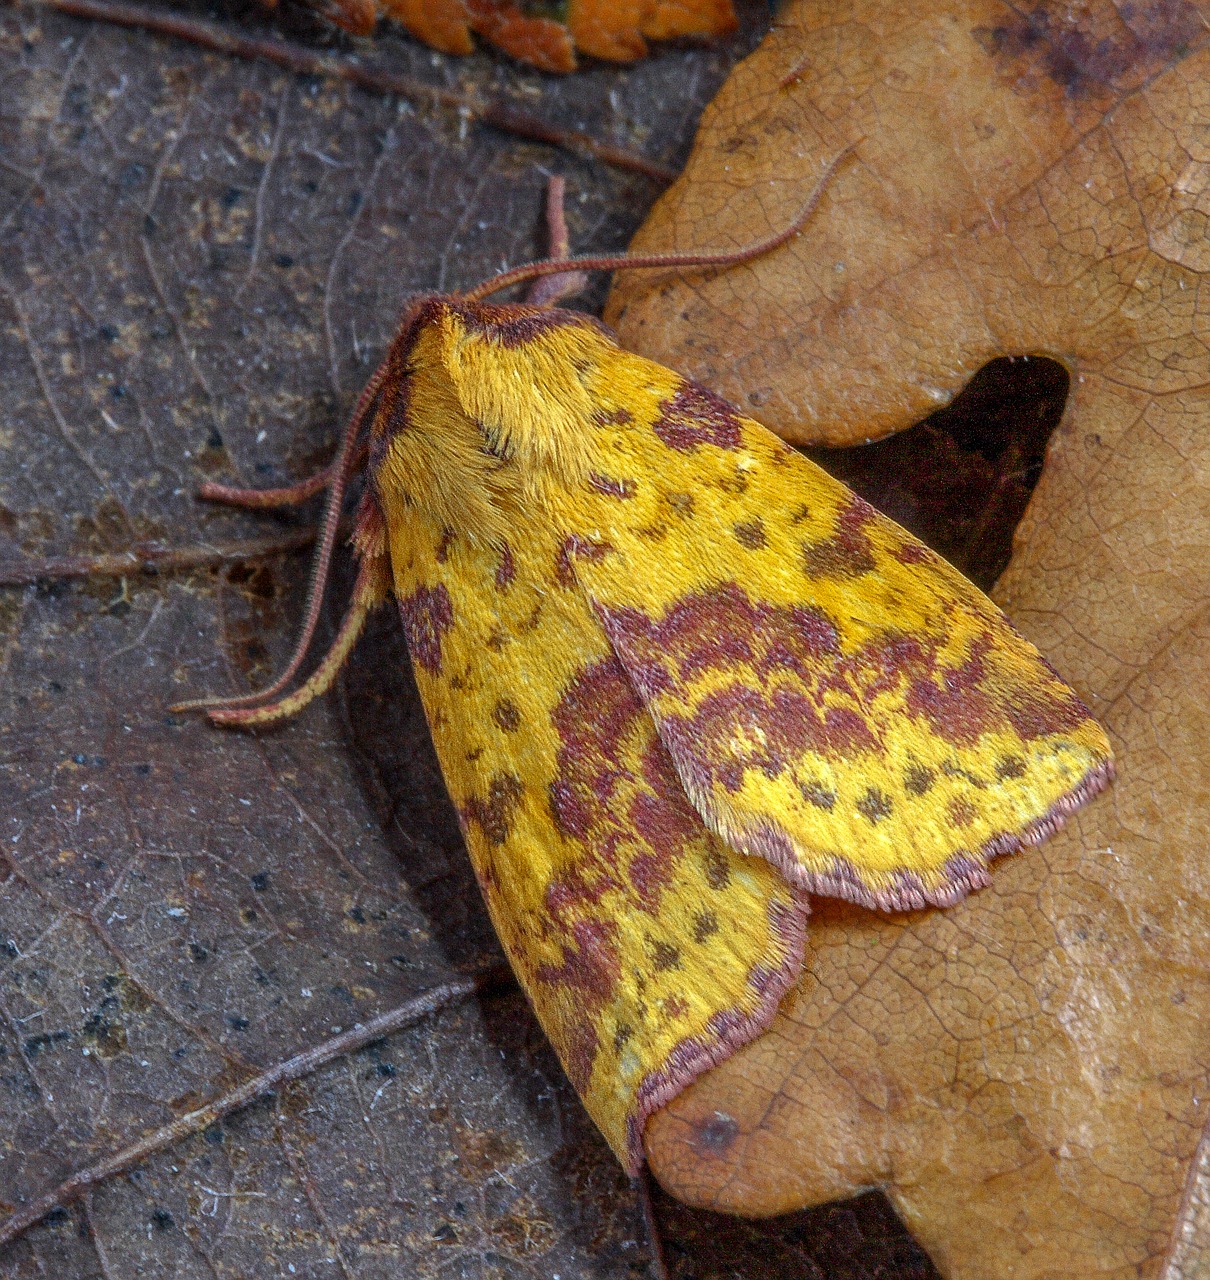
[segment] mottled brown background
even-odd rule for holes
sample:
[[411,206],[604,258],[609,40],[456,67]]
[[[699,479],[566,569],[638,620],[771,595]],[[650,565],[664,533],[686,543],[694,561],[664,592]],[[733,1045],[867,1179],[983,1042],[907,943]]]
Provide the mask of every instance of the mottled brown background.
[[[306,581],[305,555],[207,573],[3,590],[0,603],[0,1208],[9,1208],[262,1067],[498,954],[434,762],[394,618],[379,617],[336,693],[275,733],[238,737],[163,711],[174,698],[262,682],[286,656]],[[221,542],[288,524],[202,507],[191,494],[206,477],[268,485],[296,478],[322,461],[410,291],[457,286],[542,250],[541,199],[547,173],[568,176],[572,240],[580,251],[622,247],[659,191],[655,183],[356,90],[25,7],[0,11],[0,559]],[[645,1275],[646,1253],[629,1186],[578,1104],[518,993],[507,990],[447,1012],[309,1078],[104,1187],[0,1253],[0,1276],[619,1277]],[[915,434],[834,464],[987,584],[1006,560],[1010,534],[1066,390],[1057,366],[1036,362],[985,373],[972,415],[959,406]],[[716,50],[663,49],[648,63],[551,81],[485,55],[454,63],[387,33],[365,56],[441,84],[486,87],[535,112],[679,164],[702,106],[769,19],[763,4],[746,5],[742,37]],[[747,1224],[656,1202],[677,1277],[925,1277],[935,1274],[875,1194],[774,1224]]]

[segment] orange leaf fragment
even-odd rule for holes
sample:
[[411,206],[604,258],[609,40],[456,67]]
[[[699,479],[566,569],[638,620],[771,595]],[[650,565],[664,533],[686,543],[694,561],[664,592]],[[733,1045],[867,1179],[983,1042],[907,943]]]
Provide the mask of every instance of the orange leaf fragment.
[[474,50],[473,33],[478,34],[510,56],[546,71],[564,73],[574,70],[576,65],[571,33],[563,24],[547,17],[529,15],[518,5],[507,0],[380,0],[383,11],[424,42],[444,53],[466,55]]
[[[646,56],[649,41],[686,37],[706,39],[734,32],[738,24],[731,0],[564,0],[563,4],[533,6],[511,0],[331,0],[325,12],[336,24],[362,35],[372,30],[377,11],[395,20],[420,40],[445,54],[464,55],[473,52],[475,34],[517,60],[557,74],[576,70],[576,51],[606,60],[626,63]],[[278,0],[262,0],[270,8]]]
[[650,39],[661,40],[690,36],[713,37],[734,31],[738,24],[731,0],[657,0],[646,5],[642,26],[643,35]]
[[549,72],[567,73],[576,68],[575,52],[570,31],[564,24],[549,18],[529,15],[518,5],[502,0],[466,0],[472,30],[510,56]]
[[571,0],[568,10],[568,26],[578,49],[594,57],[621,62],[633,61],[646,55],[647,45],[643,31],[643,19],[648,6],[645,0]]
[[592,56],[613,61],[631,61],[647,55],[647,40],[663,40],[684,37],[711,38],[733,32],[738,24],[731,0],[570,0],[567,22],[577,49]]
[[474,45],[466,7],[462,0],[380,0],[385,15],[398,22],[416,37],[440,52],[456,55],[466,55],[473,52]]

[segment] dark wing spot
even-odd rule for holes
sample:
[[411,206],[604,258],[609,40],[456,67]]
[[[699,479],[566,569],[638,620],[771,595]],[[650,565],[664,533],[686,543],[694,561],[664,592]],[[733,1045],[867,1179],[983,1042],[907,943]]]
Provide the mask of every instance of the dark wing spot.
[[922,544],[913,541],[901,545],[895,552],[895,557],[901,564],[912,565],[927,562],[934,554]]
[[657,972],[679,968],[681,963],[681,954],[678,948],[664,941],[658,941],[653,944],[652,949],[653,966]]
[[633,416],[630,411],[623,407],[619,407],[612,410],[595,410],[592,418],[593,426],[603,427],[614,426],[624,426],[633,421]]
[[516,567],[510,547],[506,542],[501,551],[500,561],[495,574],[495,586],[498,591],[503,592],[509,588],[515,579],[516,575]]
[[764,529],[763,522],[758,517],[750,521],[736,524],[733,531],[738,542],[747,549],[758,550],[767,547],[767,540]]
[[717,933],[719,928],[718,918],[715,912],[709,910],[698,913],[694,918],[693,939],[700,944],[704,942],[710,937]]
[[510,835],[513,821],[525,790],[524,785],[515,775],[501,773],[494,776],[490,781],[486,798],[470,797],[461,810],[464,823],[477,825],[486,839],[494,845],[503,845]]
[[799,789],[804,798],[810,803],[816,807],[826,811],[831,811],[835,805],[836,792],[817,783],[799,784]]
[[1024,760],[1018,756],[1002,757],[996,762],[996,776],[1002,780],[1018,778],[1023,777],[1027,769]]
[[663,1019],[667,1021],[674,1021],[687,1016],[690,1011],[691,1007],[688,1001],[682,997],[674,995],[664,998],[660,1003],[660,1012]]
[[516,732],[520,726],[521,720],[520,714],[515,704],[510,699],[504,698],[497,701],[493,713],[493,720],[504,731],[510,733]]
[[703,444],[712,445],[721,449],[733,449],[739,446],[741,435],[738,415],[732,406],[714,393],[692,382],[685,381],[673,397],[661,404],[661,412],[652,429],[664,445],[681,452],[688,452]]
[[583,559],[591,563],[598,562],[614,550],[608,541],[593,541],[578,534],[572,534],[565,538],[561,546],[556,560],[555,571],[556,579],[560,586],[567,588],[574,586],[576,582],[574,564],[576,559]]
[[712,889],[719,890],[725,889],[729,885],[731,876],[727,859],[721,851],[712,847],[707,852],[705,856],[705,871],[707,882]]
[[856,803],[857,810],[873,824],[890,815],[892,811],[892,801],[879,788],[869,788]]
[[434,588],[422,587],[399,600],[399,607],[408,648],[413,660],[431,674],[440,675],[443,638],[453,624],[454,612],[449,594],[443,583]]
[[854,495],[839,514],[835,533],[819,542],[803,547],[803,568],[809,577],[824,577],[844,580],[863,576],[875,568],[873,549],[865,528],[876,516],[874,509]]
[[694,513],[695,505],[693,496],[688,493],[675,492],[665,495],[665,501],[677,515],[683,518],[690,518]]
[[978,809],[968,798],[956,798],[951,800],[948,807],[949,811],[949,819],[952,825],[958,828],[964,828],[970,825],[977,817]]
[[905,788],[909,794],[919,797],[925,795],[931,788],[935,780],[935,771],[914,761],[908,767],[905,777]]

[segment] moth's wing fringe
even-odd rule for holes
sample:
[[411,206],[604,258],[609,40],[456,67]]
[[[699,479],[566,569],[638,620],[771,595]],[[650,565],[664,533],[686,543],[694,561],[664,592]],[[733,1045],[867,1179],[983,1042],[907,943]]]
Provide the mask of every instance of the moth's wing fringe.
[[763,1034],[772,1022],[784,997],[797,985],[803,971],[809,903],[801,896],[792,910],[773,903],[772,910],[776,933],[786,943],[786,959],[778,968],[767,973],[760,1003],[751,1013],[741,1016],[727,1010],[716,1015],[710,1022],[710,1038],[692,1037],[681,1042],[665,1064],[645,1077],[636,1094],[635,1108],[628,1121],[628,1175],[636,1176],[644,1161],[642,1137],[647,1119],[681,1093],[699,1077]]
[[930,906],[949,907],[992,882],[987,864],[995,858],[1043,843],[1063,827],[1068,817],[1109,786],[1116,774],[1111,760],[1094,765],[1078,784],[1054,802],[1044,814],[1027,823],[1019,832],[1007,832],[988,840],[974,857],[954,856],[944,866],[942,882],[930,889],[915,872],[900,870],[895,875],[895,886],[882,890],[869,889],[843,861],[838,861],[835,872],[811,872],[804,867],[795,854],[792,838],[785,831],[769,822],[746,828],[712,821],[708,824],[732,848],[764,858],[778,869],[789,883],[809,894],[837,898],[863,907],[886,911],[920,910]]

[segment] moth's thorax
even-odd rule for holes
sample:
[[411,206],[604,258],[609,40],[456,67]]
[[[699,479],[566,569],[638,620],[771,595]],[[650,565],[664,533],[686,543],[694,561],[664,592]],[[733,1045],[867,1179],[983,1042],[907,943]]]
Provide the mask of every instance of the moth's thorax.
[[372,428],[371,471],[387,517],[418,511],[436,523],[492,540],[502,538],[519,513],[581,484],[590,471],[591,425],[599,406],[598,380],[618,349],[594,321],[575,312],[515,305],[460,304],[444,297],[423,302],[389,357],[392,365]]

